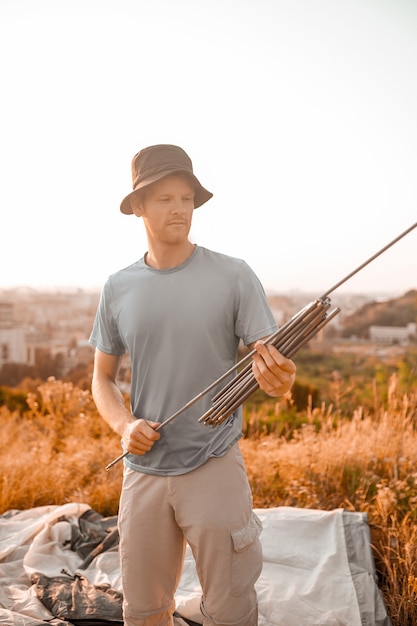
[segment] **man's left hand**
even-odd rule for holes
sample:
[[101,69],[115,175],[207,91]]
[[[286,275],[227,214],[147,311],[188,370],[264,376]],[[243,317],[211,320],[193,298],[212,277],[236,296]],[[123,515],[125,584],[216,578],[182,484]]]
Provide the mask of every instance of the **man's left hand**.
[[271,344],[263,344],[262,341],[257,341],[254,346],[256,353],[253,357],[252,371],[261,389],[271,396],[276,397],[286,394],[294,384],[296,372],[296,367],[292,360],[285,357]]

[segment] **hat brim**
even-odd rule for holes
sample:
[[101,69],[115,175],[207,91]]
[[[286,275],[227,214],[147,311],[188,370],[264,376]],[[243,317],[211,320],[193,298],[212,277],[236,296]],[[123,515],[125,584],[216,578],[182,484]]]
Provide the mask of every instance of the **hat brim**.
[[120,211],[125,215],[133,214],[131,203],[132,197],[139,195],[144,189],[157,182],[173,175],[184,175],[192,181],[195,189],[194,208],[197,208],[212,198],[213,194],[203,187],[196,177],[188,171],[180,170],[174,170],[163,175],[165,176],[159,176],[151,177],[144,181],[122,200],[120,207]]

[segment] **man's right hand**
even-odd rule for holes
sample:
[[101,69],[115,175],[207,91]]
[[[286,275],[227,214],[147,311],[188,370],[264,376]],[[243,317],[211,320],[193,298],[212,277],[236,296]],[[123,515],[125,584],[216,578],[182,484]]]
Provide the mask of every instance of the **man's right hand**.
[[142,419],[137,419],[129,424],[128,423],[122,438],[125,449],[130,453],[139,455],[143,455],[151,449],[157,440],[159,440],[161,436],[159,432],[155,430],[160,424],[157,422],[153,422]]

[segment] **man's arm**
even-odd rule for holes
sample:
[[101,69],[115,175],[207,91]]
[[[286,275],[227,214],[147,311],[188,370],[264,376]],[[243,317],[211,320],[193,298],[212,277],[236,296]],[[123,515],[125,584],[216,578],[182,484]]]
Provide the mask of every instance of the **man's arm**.
[[271,344],[264,345],[261,340],[253,343],[249,346],[250,350],[256,349],[257,353],[253,357],[252,371],[261,389],[271,396],[276,397],[284,395],[290,390],[295,381],[296,367],[292,360],[285,357]]
[[142,455],[148,451],[160,437],[160,433],[153,430],[159,425],[157,423],[135,418],[126,406],[124,398],[116,383],[117,375],[120,367],[121,357],[107,354],[96,348],[92,384],[92,395],[98,410],[100,414],[115,432],[121,436],[126,450],[132,453]]

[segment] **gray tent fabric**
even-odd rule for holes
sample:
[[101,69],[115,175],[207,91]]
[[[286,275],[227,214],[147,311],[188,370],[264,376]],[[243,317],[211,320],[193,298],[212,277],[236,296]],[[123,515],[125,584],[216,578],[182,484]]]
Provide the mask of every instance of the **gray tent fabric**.
[[[21,511],[9,511],[0,517],[0,624],[11,626],[118,626],[122,626],[122,592],[118,556],[117,517],[105,518],[84,503],[71,503],[61,506],[47,506]],[[257,584],[259,611],[259,626],[392,626],[378,586],[370,541],[370,532],[366,514],[347,512],[341,509],[324,511],[286,507],[254,510],[263,524],[261,538],[264,558],[263,569]],[[203,623],[199,607],[201,591],[191,550],[187,547],[183,573],[176,596],[176,611],[173,618],[175,626],[193,626]]]
[[[372,552],[370,547],[371,543],[370,530],[367,521],[367,517],[364,513],[364,523],[360,523],[360,527],[358,530],[358,520],[348,512],[344,511],[343,516],[345,539],[349,566],[359,606],[361,607],[361,619],[364,626],[370,626],[381,623],[381,626],[391,626],[391,620],[385,614],[385,608],[383,604],[380,592],[377,586],[370,586],[368,582],[370,575],[375,581],[377,580]],[[372,587],[374,591],[374,595],[371,594]]]

